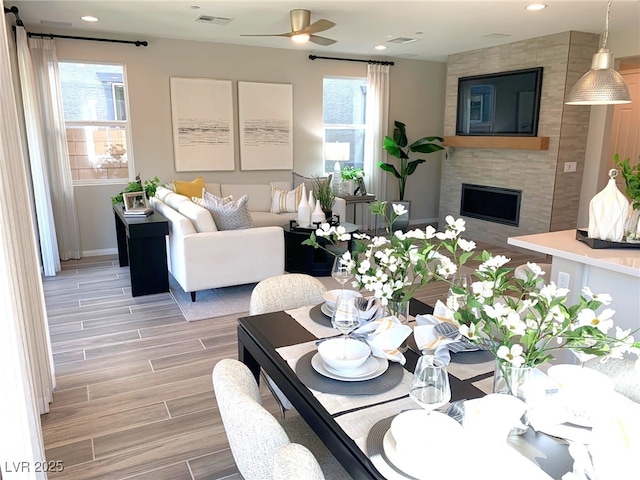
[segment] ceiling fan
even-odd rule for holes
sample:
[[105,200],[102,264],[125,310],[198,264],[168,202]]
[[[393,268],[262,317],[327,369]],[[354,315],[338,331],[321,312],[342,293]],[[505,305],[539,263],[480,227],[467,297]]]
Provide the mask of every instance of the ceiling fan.
[[310,41],[319,45],[326,46],[336,43],[335,40],[316,35],[315,34],[329,29],[335,26],[335,23],[325,19],[318,20],[312,24],[310,22],[310,10],[296,9],[290,11],[291,32],[276,34],[266,34],[242,35],[243,36],[277,36],[288,37],[297,42],[302,43]]

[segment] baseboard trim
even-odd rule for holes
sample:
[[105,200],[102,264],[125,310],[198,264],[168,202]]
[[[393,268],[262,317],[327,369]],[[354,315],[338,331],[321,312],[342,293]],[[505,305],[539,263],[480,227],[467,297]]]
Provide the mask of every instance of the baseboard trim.
[[85,257],[89,257],[118,254],[118,252],[117,248],[107,248],[109,249],[89,250],[83,250],[82,252],[82,256]]

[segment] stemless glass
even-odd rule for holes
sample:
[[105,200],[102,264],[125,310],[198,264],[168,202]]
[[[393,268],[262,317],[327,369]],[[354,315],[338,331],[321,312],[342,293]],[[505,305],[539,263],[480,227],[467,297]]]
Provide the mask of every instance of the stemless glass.
[[359,309],[356,302],[357,298],[339,296],[336,302],[336,305],[332,313],[332,325],[337,329],[341,331],[346,338],[348,338],[349,333],[358,327],[361,321]]
[[437,359],[432,355],[423,355],[418,360],[410,387],[409,393],[412,400],[413,400],[429,413],[433,410],[442,406],[449,402],[451,395],[449,380],[445,365],[441,360]]
[[331,275],[336,281],[340,283],[341,287],[341,291],[343,291],[345,283],[350,280],[354,277],[353,273],[350,270],[344,263],[341,257],[336,257],[333,263]]

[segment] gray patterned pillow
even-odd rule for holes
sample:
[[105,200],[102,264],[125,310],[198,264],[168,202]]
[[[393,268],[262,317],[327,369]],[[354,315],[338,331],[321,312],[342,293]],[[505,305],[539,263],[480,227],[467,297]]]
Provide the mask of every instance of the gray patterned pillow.
[[235,201],[229,198],[221,198],[205,191],[202,199],[200,205],[208,210],[213,218],[217,227],[220,231],[252,228],[254,226],[248,208],[248,196],[244,195],[239,200]]

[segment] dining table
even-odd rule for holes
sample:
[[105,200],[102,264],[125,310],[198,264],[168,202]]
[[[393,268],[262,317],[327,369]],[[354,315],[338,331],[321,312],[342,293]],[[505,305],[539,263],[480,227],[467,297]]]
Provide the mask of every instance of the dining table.
[[[243,317],[238,319],[237,333],[238,343],[238,359],[248,366],[259,382],[261,368],[284,393],[296,410],[354,479],[409,479],[413,478],[392,464],[384,454],[381,438],[395,415],[418,406],[409,398],[408,384],[421,353],[411,334],[406,341],[404,356],[407,362],[403,365],[395,364],[381,378],[393,371],[402,378],[398,385],[385,392],[371,392],[367,394],[349,395],[349,388],[363,388],[355,384],[364,382],[334,382],[340,387],[336,393],[317,391],[322,389],[301,376],[303,370],[299,364],[316,350],[318,340],[340,334],[329,325],[323,326],[320,320],[309,320],[319,316],[320,306],[309,306],[296,309]],[[508,444],[521,455],[515,455],[527,462],[533,462],[543,478],[561,479],[564,474],[572,471],[573,460],[568,451],[568,442],[529,428],[525,435],[509,436]],[[448,367],[452,404],[457,401],[479,398],[490,392],[493,375],[493,360],[482,355],[490,352],[454,353]],[[432,313],[434,308],[413,298],[410,303],[410,327],[415,315]],[[484,478],[481,471],[477,478]]]

